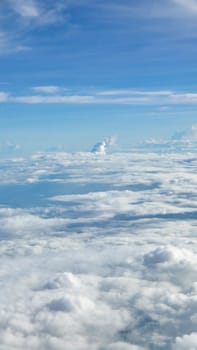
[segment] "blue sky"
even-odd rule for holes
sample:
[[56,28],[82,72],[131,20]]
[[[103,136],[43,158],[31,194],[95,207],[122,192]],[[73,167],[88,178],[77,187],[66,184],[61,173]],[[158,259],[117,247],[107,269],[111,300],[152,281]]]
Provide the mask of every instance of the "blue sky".
[[68,150],[87,150],[97,141],[109,135],[115,135],[120,146],[127,147],[146,138],[157,137],[168,137],[177,129],[185,129],[196,123],[196,111],[197,99],[196,78],[197,0],[186,0],[131,1],[121,0],[59,0],[55,2],[50,0],[3,0],[0,6],[0,65],[1,69],[0,88],[0,129],[1,145],[20,145],[26,149],[48,149],[61,146]]

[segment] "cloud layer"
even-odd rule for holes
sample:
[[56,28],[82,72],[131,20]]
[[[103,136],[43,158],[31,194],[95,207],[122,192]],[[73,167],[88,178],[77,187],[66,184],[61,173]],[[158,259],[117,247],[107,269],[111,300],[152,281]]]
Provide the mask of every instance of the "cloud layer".
[[1,184],[0,232],[1,240],[0,253],[1,297],[0,332],[0,342],[3,349],[59,350],[66,349],[83,350],[87,349],[98,350],[104,349],[113,350],[191,349],[196,347],[196,295],[197,291],[196,218],[197,214],[195,202],[197,195],[196,171],[197,161],[194,156],[182,154],[132,153],[103,154],[81,153],[74,154],[60,153],[38,153],[27,159],[0,160]]

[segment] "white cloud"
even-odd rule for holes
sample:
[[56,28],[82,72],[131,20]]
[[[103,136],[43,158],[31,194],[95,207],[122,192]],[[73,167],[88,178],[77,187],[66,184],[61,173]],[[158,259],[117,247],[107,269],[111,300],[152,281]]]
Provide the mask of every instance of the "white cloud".
[[40,13],[40,10],[36,1],[34,0],[8,0],[13,10],[22,17],[33,18],[39,17]]
[[54,86],[50,85],[51,86],[37,86],[33,87],[33,90],[37,92],[49,93],[54,94],[52,93],[57,93],[59,91],[59,87],[58,86]]
[[100,154],[103,155],[107,153],[105,152],[111,148],[109,147],[112,147],[115,143],[115,137],[109,137],[111,138],[107,138],[101,142],[96,143],[93,147],[92,149],[92,153]]
[[197,333],[191,333],[193,334],[185,335],[182,337],[177,337],[176,342],[176,343],[173,348],[175,350],[195,350],[197,346]]
[[[194,199],[197,197],[196,158],[190,154],[125,153],[108,154],[98,157],[90,152],[72,154],[58,153],[38,153],[29,158],[17,160],[1,160],[0,174],[1,180],[1,197],[0,220],[1,234],[0,257],[1,296],[0,331],[0,341],[2,349],[60,350],[69,349],[84,350],[88,349],[95,350],[105,349],[112,350],[184,349],[195,348],[197,317],[196,293],[197,289],[196,278],[197,269],[196,252],[196,208]],[[37,182],[31,183],[27,181],[31,178],[35,178]],[[48,199],[53,196],[54,201]]]
[[35,104],[88,104],[95,103],[95,101],[94,96],[79,96],[81,95],[67,96],[58,95],[52,96],[35,95],[33,96],[22,96],[14,97],[10,98],[10,101],[18,103]]
[[127,96],[128,95],[135,95],[152,96],[168,96],[174,93],[170,90],[152,91],[147,91],[131,89],[118,89],[116,90],[109,90],[98,92],[98,95],[107,96],[114,96],[119,95],[119,96],[123,95]]
[[110,344],[107,348],[107,350],[141,350],[146,349],[135,345],[134,345],[122,342],[116,342],[118,343]]
[[170,96],[170,98],[172,103],[187,104],[196,104],[197,102],[197,93],[175,93]]
[[[161,106],[165,105],[165,109],[172,105],[193,105],[197,104],[197,93],[182,93],[165,90],[157,91],[123,90],[116,90],[102,91],[92,92],[87,89],[86,93],[81,94],[80,92],[77,94],[73,94],[68,90],[66,94],[60,94],[60,88],[56,86],[50,85],[48,86],[37,86],[32,88],[37,92],[41,92],[43,94],[27,95],[20,95],[15,96],[10,93],[9,96],[9,102],[12,103],[37,104],[91,104],[134,105],[150,105]],[[6,95],[2,95],[2,103],[6,96],[8,101],[8,94]]]
[[169,263],[174,262],[180,263],[180,262],[185,260],[186,256],[187,256],[185,250],[181,251],[175,247],[160,247],[153,251],[152,251],[144,256],[144,264],[149,266],[153,265]]
[[92,149],[92,153],[100,154],[104,154],[102,155],[106,154],[106,145],[107,147],[106,142],[104,139],[104,141],[96,143],[93,147]]

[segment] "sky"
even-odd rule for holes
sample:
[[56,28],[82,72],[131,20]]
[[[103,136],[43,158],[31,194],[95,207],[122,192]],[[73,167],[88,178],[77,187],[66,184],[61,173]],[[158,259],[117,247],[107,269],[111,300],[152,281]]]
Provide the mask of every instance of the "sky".
[[184,130],[196,123],[197,92],[195,79],[196,75],[197,0],[148,0],[131,1],[125,0],[56,0],[2,0],[0,6],[0,129],[1,149],[14,148],[27,150],[58,149],[71,150],[90,150],[94,143],[112,135],[116,137],[119,147],[129,147],[146,139],[155,138],[168,138],[177,130]]
[[197,44],[197,0],[0,0],[0,244],[0,350],[156,350],[197,350],[197,249],[196,238],[197,202],[197,132],[196,109],[197,105],[196,70]]

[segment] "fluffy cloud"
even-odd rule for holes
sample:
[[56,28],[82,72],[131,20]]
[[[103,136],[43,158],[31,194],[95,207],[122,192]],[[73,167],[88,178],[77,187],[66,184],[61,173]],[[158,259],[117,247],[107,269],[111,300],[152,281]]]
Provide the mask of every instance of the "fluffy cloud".
[[175,350],[186,350],[191,349],[189,350],[194,350],[196,349],[197,341],[197,333],[191,333],[193,334],[185,335],[182,337],[177,337],[175,346],[172,348]]
[[195,172],[197,164],[196,158],[190,154],[132,153],[107,154],[98,157],[90,152],[73,154],[63,153],[39,153],[25,159],[1,160],[1,185],[0,232],[1,236],[0,257],[1,294],[0,331],[0,341],[2,348],[13,350],[17,349],[48,350],[74,349],[79,350],[99,350],[103,349],[114,350],[190,349],[195,348],[196,340],[197,311],[196,294],[197,290],[196,275],[197,271],[196,248],[196,208],[195,203],[197,183]]
[[113,137],[109,137],[111,138],[107,138],[101,142],[96,143],[93,147],[92,149],[92,153],[101,154],[106,154],[106,152],[109,148],[115,144],[115,138]]
[[186,262],[186,261],[191,262],[193,261],[195,264],[196,258],[191,252],[184,249],[182,250],[175,248],[177,247],[170,246],[168,247],[160,247],[152,251],[144,256],[144,264],[150,267],[155,265],[162,264],[169,264],[173,263],[178,264]]

